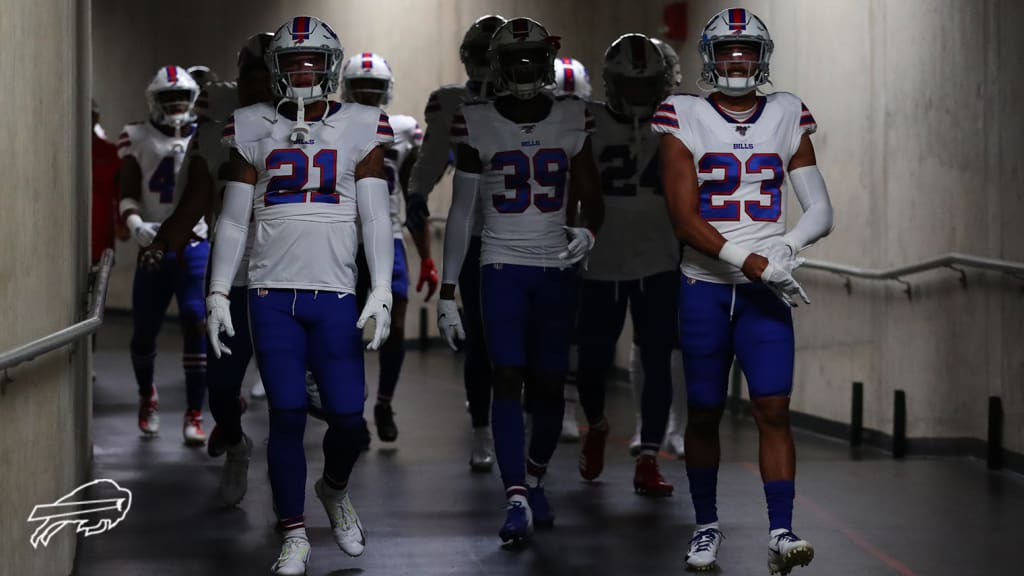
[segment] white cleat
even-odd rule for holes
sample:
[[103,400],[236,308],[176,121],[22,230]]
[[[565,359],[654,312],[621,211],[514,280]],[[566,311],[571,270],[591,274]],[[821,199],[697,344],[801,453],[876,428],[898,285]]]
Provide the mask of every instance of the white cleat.
[[779,529],[772,532],[769,543],[769,553],[768,566],[770,574],[788,575],[795,566],[806,566],[813,560],[814,550],[810,543],[798,537],[790,530]]
[[183,427],[184,445],[196,447],[205,445],[206,439],[206,434],[202,427],[202,421],[203,419],[199,410],[190,410],[185,413]]
[[310,544],[308,539],[300,537],[290,537],[285,539],[282,545],[280,554],[272,569],[272,573],[277,576],[304,576],[306,573],[306,565],[308,561],[310,553]]
[[487,427],[473,429],[473,442],[469,464],[473,472],[490,472],[493,466],[494,460],[494,456],[490,431],[491,430]]
[[252,443],[249,437],[243,433],[241,442],[234,446],[230,446],[226,451],[226,457],[222,473],[220,487],[220,495],[225,505],[234,506],[240,503],[247,491],[247,477],[252,449]]
[[685,454],[684,439],[682,432],[672,431],[666,435],[664,443],[666,452],[680,459],[683,459]]
[[563,416],[562,427],[560,435],[560,441],[568,443],[578,443],[580,439],[580,434],[575,413],[574,406],[567,405]]
[[717,567],[717,551],[724,537],[715,524],[704,528],[698,528],[691,539],[686,557],[687,568],[694,571],[711,571]]
[[322,503],[329,518],[335,540],[341,550],[350,556],[355,557],[360,556],[365,548],[365,535],[359,518],[351,504],[347,491],[336,491],[327,486],[321,477],[315,484],[315,492]]
[[257,373],[256,381],[253,385],[250,391],[252,398],[257,399],[264,399],[266,396],[266,391],[263,383],[261,379]]

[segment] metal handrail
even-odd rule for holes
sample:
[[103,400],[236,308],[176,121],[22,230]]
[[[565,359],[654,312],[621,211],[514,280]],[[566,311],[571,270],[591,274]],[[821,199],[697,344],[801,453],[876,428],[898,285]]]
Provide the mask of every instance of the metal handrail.
[[0,371],[5,371],[39,356],[58,349],[93,333],[102,325],[104,309],[110,273],[114,260],[114,253],[112,249],[106,249],[102,254],[92,289],[93,295],[93,301],[87,318],[63,329],[8,351],[0,355]]
[[908,265],[886,269],[873,269],[856,267],[824,261],[807,259],[801,268],[818,270],[832,273],[844,277],[844,282],[847,292],[851,291],[850,277],[871,280],[891,280],[903,284],[908,298],[912,297],[911,284],[901,278],[905,276],[942,268],[948,268],[959,273],[961,283],[966,289],[967,283],[966,272],[960,266],[1005,273],[1020,279],[1024,279],[1024,263],[957,253],[953,252]]

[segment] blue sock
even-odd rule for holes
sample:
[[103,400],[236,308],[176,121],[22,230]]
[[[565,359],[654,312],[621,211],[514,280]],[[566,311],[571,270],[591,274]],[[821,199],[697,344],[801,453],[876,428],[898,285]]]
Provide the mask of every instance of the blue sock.
[[704,468],[695,468],[687,466],[686,470],[689,482],[690,491],[696,518],[696,524],[701,525],[713,523],[718,521],[716,501],[717,489],[717,479],[718,467]]
[[512,486],[525,486],[526,467],[524,455],[525,449],[524,428],[521,402],[517,399],[495,398],[492,403],[492,432],[494,440],[495,453],[503,481],[506,488]]
[[795,482],[791,480],[776,480],[763,483],[767,504],[770,526],[770,530],[783,529],[792,530],[793,503],[795,498]]

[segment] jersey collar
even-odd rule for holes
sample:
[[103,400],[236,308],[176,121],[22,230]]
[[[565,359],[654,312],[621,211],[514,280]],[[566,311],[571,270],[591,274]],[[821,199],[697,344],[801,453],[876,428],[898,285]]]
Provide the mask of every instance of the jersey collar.
[[709,96],[705,99],[717,113],[729,123],[734,124],[754,124],[760,117],[764,111],[767,98],[764,96],[757,96],[756,109],[750,118],[745,121],[740,121],[736,119],[723,109]]

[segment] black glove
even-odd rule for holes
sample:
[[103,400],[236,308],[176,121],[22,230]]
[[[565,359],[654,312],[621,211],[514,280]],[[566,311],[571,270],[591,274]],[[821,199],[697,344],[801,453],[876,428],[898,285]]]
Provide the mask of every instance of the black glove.
[[423,229],[430,215],[426,196],[419,194],[412,194],[408,196],[406,203],[407,210],[406,215],[406,224],[411,230],[418,231]]

